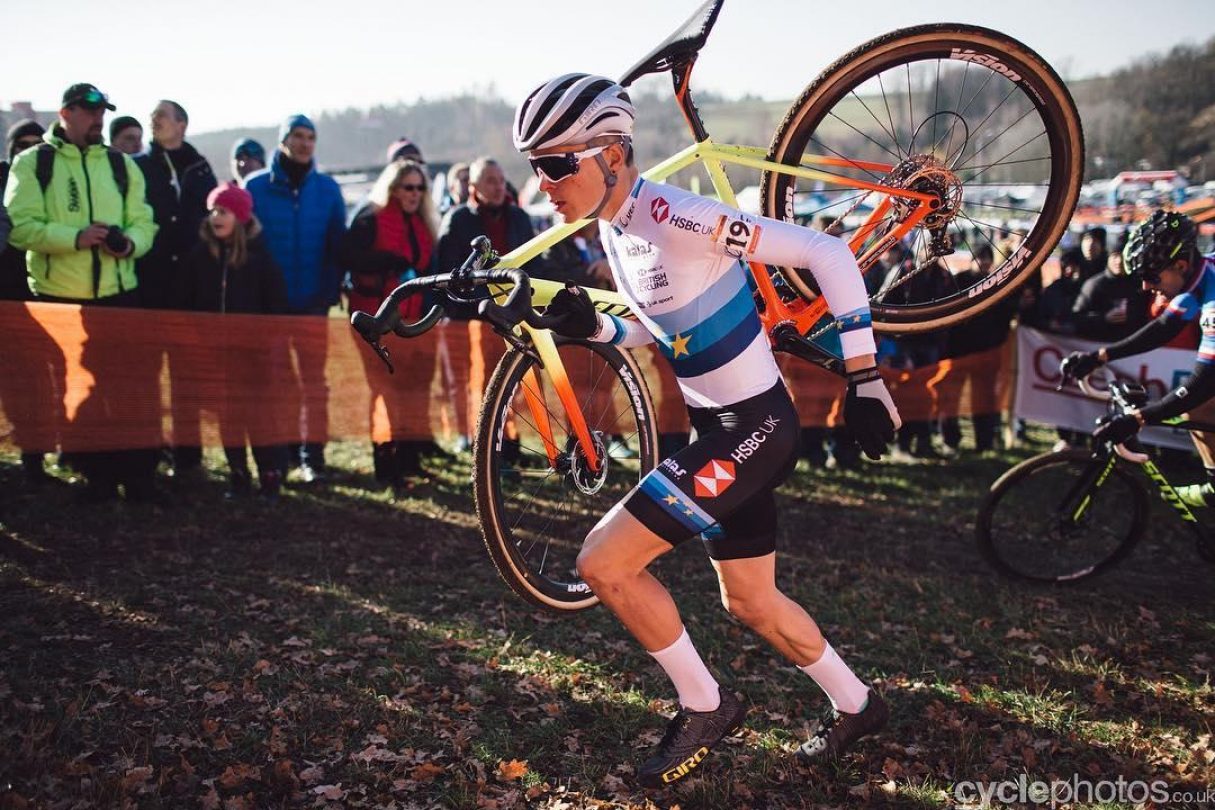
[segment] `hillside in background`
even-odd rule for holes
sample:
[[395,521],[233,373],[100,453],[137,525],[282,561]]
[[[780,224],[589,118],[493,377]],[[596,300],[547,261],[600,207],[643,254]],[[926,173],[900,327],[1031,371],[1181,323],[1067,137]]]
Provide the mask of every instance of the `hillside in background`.
[[[1210,157],[1215,144],[1215,41],[1199,45],[1181,45],[1164,54],[1141,59],[1109,76],[1069,82],[1083,120],[1087,156],[1086,179],[1094,179],[1137,168],[1184,168],[1193,183],[1215,179],[1215,161]],[[528,168],[510,144],[513,105],[490,90],[455,97],[325,113],[316,118],[319,129],[318,158],[328,170],[379,167],[383,162],[387,145],[404,134],[419,144],[430,162],[445,164],[487,154],[499,158],[513,182],[522,183]],[[640,112],[636,141],[638,162],[645,168],[690,143],[685,123],[671,96],[669,79],[666,75],[641,79],[632,90]],[[790,101],[728,100],[709,92],[697,92],[703,118],[715,140],[767,146]],[[254,137],[270,148],[277,142],[277,127],[267,126],[191,133],[190,139],[208,158],[221,176],[226,176],[230,146],[239,137]],[[755,173],[740,169],[734,179],[744,185],[755,180]],[[14,114],[0,112],[0,126],[7,127]]]

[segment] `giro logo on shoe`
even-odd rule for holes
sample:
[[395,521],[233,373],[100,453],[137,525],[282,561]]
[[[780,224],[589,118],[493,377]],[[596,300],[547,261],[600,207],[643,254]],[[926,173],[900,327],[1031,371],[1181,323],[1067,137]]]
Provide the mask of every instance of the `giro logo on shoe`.
[[667,771],[662,774],[662,779],[664,783],[671,783],[685,776],[697,767],[700,763],[709,753],[709,748],[703,746],[693,754],[674,768]]
[[730,455],[737,463],[741,464],[752,455],[774,430],[779,420],[769,415],[764,421],[759,430],[754,431],[749,437],[743,440]]
[[726,491],[735,480],[735,466],[733,462],[713,459],[694,475],[694,486],[695,494],[699,497],[717,497]]
[[663,197],[657,197],[651,203],[651,214],[653,219],[659,224],[664,223],[669,217],[669,204]]
[[993,56],[978,53],[971,49],[953,48],[950,55],[951,59],[971,62],[985,66],[996,72],[1006,76],[1010,81],[1020,82],[1022,77],[1010,68],[1000,62]]

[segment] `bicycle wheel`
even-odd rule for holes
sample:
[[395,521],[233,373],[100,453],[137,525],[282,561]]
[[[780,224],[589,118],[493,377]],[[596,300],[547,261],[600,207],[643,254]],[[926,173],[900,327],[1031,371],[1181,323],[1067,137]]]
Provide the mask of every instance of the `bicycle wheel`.
[[[1118,465],[1097,487],[1104,463],[1081,449],[1036,456],[1013,467],[994,483],[979,510],[976,525],[976,537],[981,554],[1000,572],[1011,577],[1042,582],[1074,582],[1100,573],[1126,556],[1145,530],[1150,507],[1147,492],[1133,476]],[[1084,497],[1092,497],[1079,520],[1073,518]]]
[[[1036,53],[1014,39],[986,28],[940,23],[899,30],[862,45],[833,64],[802,93],[776,131],[768,158],[792,166],[806,158],[833,160],[833,166],[812,165],[835,176],[832,183],[801,181],[785,173],[765,172],[761,179],[761,198],[765,215],[792,221],[834,220],[829,231],[851,241],[866,273],[874,325],[879,331],[909,333],[935,330],[976,314],[1009,295],[1042,264],[1065,231],[1079,194],[1084,163],[1081,123],[1070,93],[1054,71]],[[909,205],[857,186],[858,180],[932,194],[936,207],[909,235],[908,255],[879,260],[895,227],[912,213]],[[983,248],[991,249],[993,261],[987,276],[960,284],[941,274],[941,260],[956,270]],[[818,294],[811,275],[800,268],[778,268],[783,278],[806,300]],[[863,161],[895,166],[882,173]],[[890,274],[885,262],[901,259]],[[883,216],[883,200],[895,202]]]
[[[600,456],[607,460],[598,473],[591,470],[570,428],[554,388],[533,357],[513,349],[501,359],[489,383],[478,427],[475,447],[474,492],[485,544],[501,576],[515,592],[531,603],[558,611],[576,611],[591,607],[599,601],[576,573],[576,557],[588,532],[657,462],[657,431],[652,400],[634,356],[606,344],[558,340],[558,350]],[[540,428],[527,400],[527,388],[543,402],[557,455],[556,464],[550,463]],[[540,379],[543,391],[534,391],[535,379]]]

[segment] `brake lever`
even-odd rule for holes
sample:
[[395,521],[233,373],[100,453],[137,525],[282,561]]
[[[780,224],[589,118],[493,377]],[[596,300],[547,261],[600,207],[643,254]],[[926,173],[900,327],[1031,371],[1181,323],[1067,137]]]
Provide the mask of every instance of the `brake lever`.
[[1055,388],[1056,393],[1064,390],[1068,383],[1072,381],[1072,376],[1066,372],[1062,372],[1060,382]]
[[515,348],[536,361],[539,368],[543,369],[545,364],[529,343],[522,340],[511,331],[504,330],[497,325],[491,322],[491,326],[494,332],[505,340]]
[[389,358],[390,353],[388,348],[382,344],[378,340],[373,342],[369,342],[373,349],[387,367],[390,374],[394,374],[395,370]]

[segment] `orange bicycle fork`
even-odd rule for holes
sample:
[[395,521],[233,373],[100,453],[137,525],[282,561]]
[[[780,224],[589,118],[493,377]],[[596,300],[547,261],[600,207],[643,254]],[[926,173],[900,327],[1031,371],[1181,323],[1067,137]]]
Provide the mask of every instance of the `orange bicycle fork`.
[[[582,409],[553,341],[549,340],[533,341],[533,346],[560,402],[568,423],[565,427],[576,439],[590,469],[598,474],[603,463],[595,444]],[[554,438],[551,414],[547,404],[541,377],[534,366],[526,372],[522,382],[523,394],[535,428],[539,434],[550,466],[556,468],[561,450]]]

